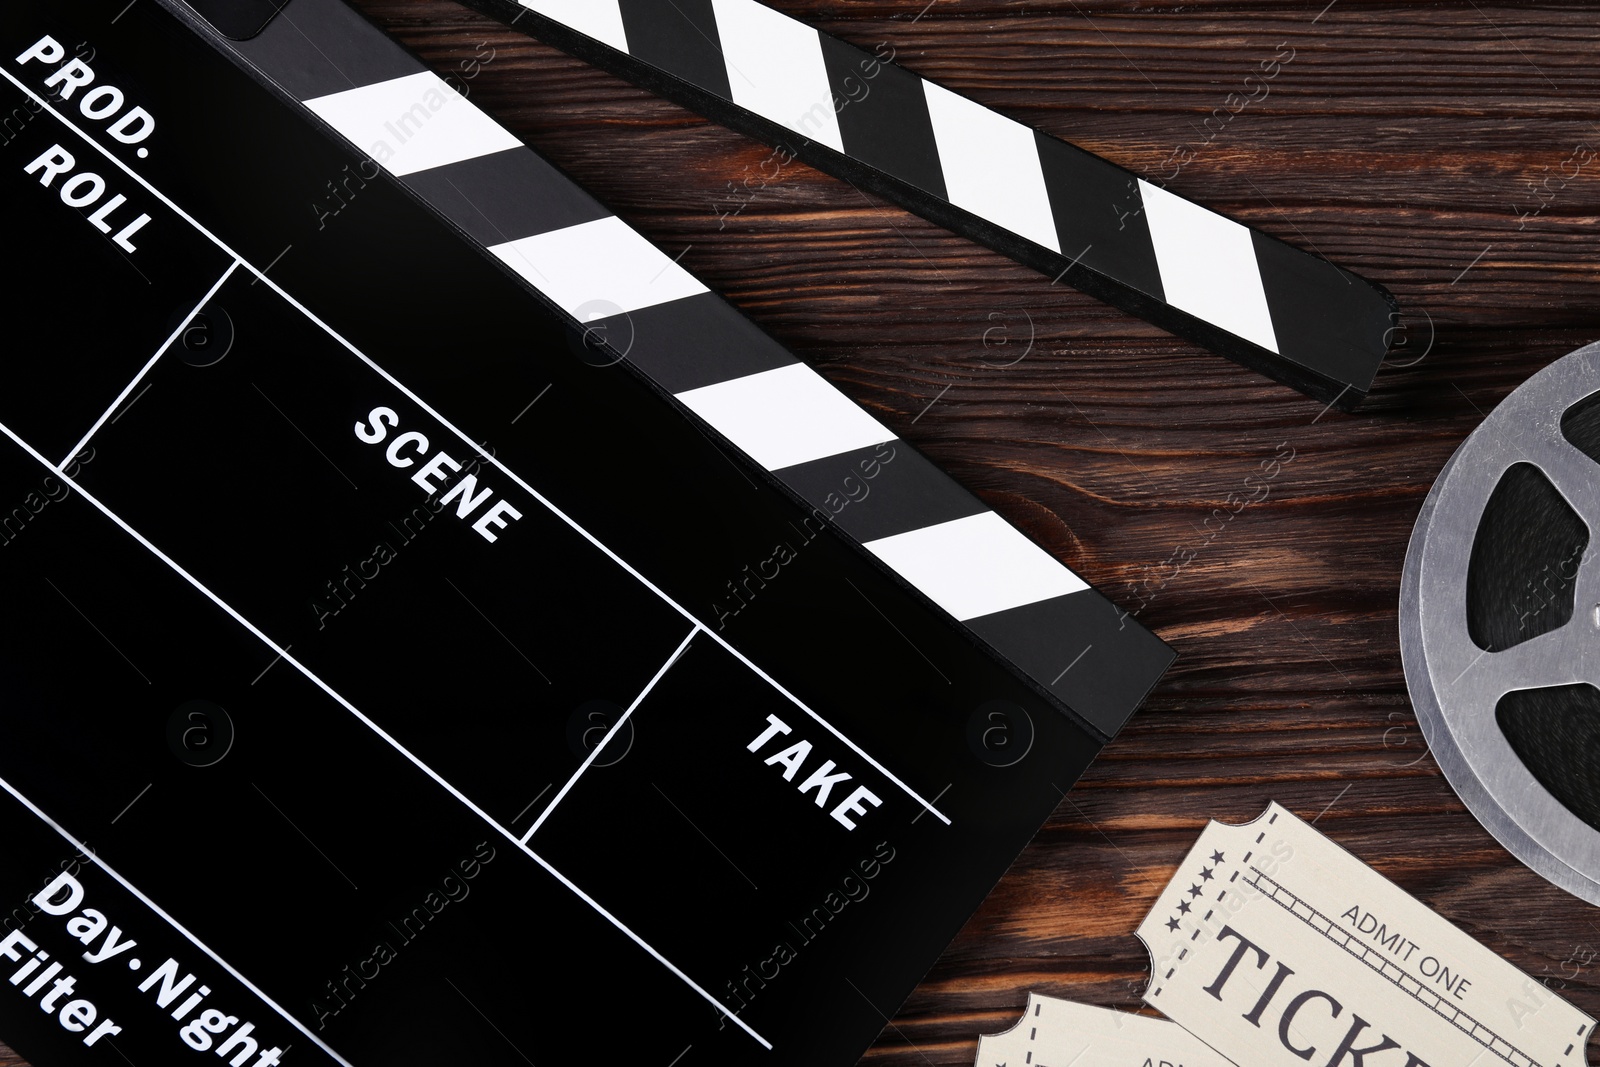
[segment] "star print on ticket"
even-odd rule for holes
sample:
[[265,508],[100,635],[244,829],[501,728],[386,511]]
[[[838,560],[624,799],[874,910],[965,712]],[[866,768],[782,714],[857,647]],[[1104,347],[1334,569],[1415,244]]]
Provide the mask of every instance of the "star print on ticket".
[[975,1067],[1135,1067],[1164,1064],[1185,1067],[1228,1067],[1228,1061],[1176,1024],[1158,1019],[1031,994],[1022,1018],[1009,1032],[981,1037]]
[[1210,822],[1137,932],[1152,956],[1152,977],[1143,999],[1235,1063],[1255,1067],[1581,1067],[1593,1021],[1277,804],[1244,827]]

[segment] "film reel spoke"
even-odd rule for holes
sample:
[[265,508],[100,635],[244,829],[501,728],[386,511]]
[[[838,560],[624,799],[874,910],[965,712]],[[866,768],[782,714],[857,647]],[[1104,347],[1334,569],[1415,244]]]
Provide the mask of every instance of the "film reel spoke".
[[1460,694],[1476,712],[1485,714],[1492,719],[1499,699],[1509,692],[1525,689],[1536,689],[1579,682],[1600,683],[1600,662],[1584,664],[1583,649],[1577,646],[1588,636],[1580,632],[1579,620],[1559,629],[1537,637],[1506,651],[1484,655],[1451,686],[1451,692]]
[[1584,521],[1592,533],[1600,530],[1600,471],[1593,460],[1556,434],[1539,442],[1540,446],[1530,459],[1543,473]]

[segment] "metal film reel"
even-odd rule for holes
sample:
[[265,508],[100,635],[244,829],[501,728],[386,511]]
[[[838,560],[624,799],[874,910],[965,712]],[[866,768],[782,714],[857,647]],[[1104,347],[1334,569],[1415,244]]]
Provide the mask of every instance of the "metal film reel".
[[1406,679],[1422,728],[1438,764],[1471,811],[1509,851],[1551,882],[1593,903],[1600,903],[1600,541],[1600,343],[1568,355],[1532,377],[1497,407],[1451,458],[1424,503],[1407,552],[1400,602],[1400,638]]

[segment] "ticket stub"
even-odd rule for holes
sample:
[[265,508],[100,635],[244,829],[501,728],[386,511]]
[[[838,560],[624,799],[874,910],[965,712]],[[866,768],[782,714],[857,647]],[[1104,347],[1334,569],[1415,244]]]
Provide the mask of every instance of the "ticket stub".
[[1520,1067],[1579,1067],[1593,1020],[1499,957],[1275,803],[1258,820],[1240,827],[1211,822],[1137,931],[1152,955],[1152,978],[1143,999],[1233,1061],[1250,1067],[1468,1067],[1488,1067],[1498,1061]]
[[974,1067],[1045,1067],[1049,1065],[1080,1067],[1229,1067],[1226,1059],[1178,1025],[1165,1020],[1031,994],[1022,1018],[1016,1026],[1004,1033],[981,1037]]

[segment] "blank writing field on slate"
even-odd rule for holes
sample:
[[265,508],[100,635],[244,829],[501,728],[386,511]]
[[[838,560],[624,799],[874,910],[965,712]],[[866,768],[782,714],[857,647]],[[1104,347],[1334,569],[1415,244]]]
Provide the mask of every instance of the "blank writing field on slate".
[[[85,468],[83,483],[276,640],[453,779],[466,783],[476,800],[509,824],[527,806],[529,780],[551,781],[570,770],[565,715],[588,699],[627,702],[691,627],[689,621],[531,496],[487,464],[460,476],[435,463],[432,479],[420,473],[441,453],[465,467],[470,456],[456,436],[269,291],[240,278],[218,294],[239,327],[234,350],[217,365],[195,368],[173,354],[152,370],[148,397],[95,438],[98,465]],[[463,703],[500,705],[498,736],[492,745],[436,710]],[[472,524],[502,497],[522,514],[490,543]],[[358,423],[375,435],[371,411],[379,406],[397,414],[385,440],[368,444],[354,432]],[[232,435],[254,442],[248,451],[194,450],[194,440],[222,440]],[[210,487],[205,495],[186,492],[164,472],[179,468]],[[315,524],[315,539],[293,533],[300,521]],[[458,510],[479,499],[465,519]]]

